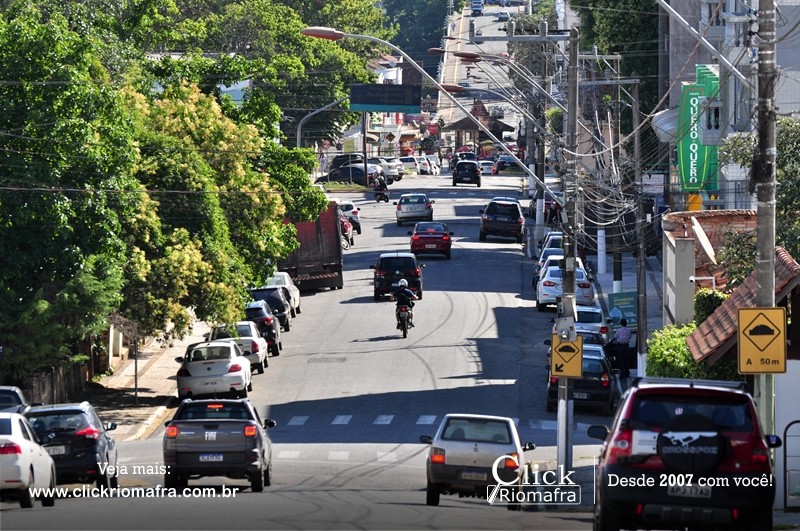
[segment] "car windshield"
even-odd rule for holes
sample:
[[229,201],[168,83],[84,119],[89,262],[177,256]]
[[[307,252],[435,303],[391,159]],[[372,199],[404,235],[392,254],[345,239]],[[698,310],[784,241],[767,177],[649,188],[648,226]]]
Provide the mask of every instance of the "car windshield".
[[753,431],[753,422],[747,400],[723,397],[704,396],[682,396],[678,394],[662,394],[640,393],[634,403],[629,423],[632,428],[641,427],[663,427],[675,416],[692,413],[701,415],[706,417],[722,428],[734,431]]
[[263,308],[259,307],[254,307],[250,308],[246,308],[245,314],[248,319],[263,317],[266,313]]
[[270,285],[274,285],[279,286],[286,285],[286,283],[284,277],[279,276],[275,276],[269,278],[267,283]]
[[491,215],[519,218],[519,208],[515,205],[507,205],[496,203],[491,203],[486,210],[486,214]]
[[445,228],[443,224],[439,223],[419,223],[416,228],[416,232],[444,232]]
[[577,313],[578,322],[585,323],[603,323],[602,315],[598,312],[590,311],[583,311],[579,309]]
[[237,325],[237,331],[239,336],[242,337],[251,337],[252,332],[252,328],[249,326],[244,324],[241,324]]
[[400,203],[401,204],[423,204],[426,202],[426,198],[422,196],[413,196],[411,197],[405,197],[401,198]]
[[12,426],[10,418],[4,418],[0,420],[0,435],[12,435]]
[[441,436],[443,440],[461,440],[471,442],[486,442],[503,444],[507,444],[511,443],[512,439],[508,423],[503,421],[493,420],[473,419],[457,418],[449,418]]
[[583,364],[582,369],[584,376],[588,374],[595,375],[602,374],[606,372],[602,363],[599,359],[583,358]]
[[230,347],[226,346],[207,346],[201,347],[193,348],[189,354],[189,358],[188,361],[194,362],[198,361],[221,360],[230,359]]
[[413,269],[414,265],[413,260],[409,258],[399,257],[393,257],[391,258],[383,258],[381,261],[381,268],[387,270],[404,270]]
[[38,414],[29,415],[29,420],[34,430],[38,434],[42,434],[50,432],[59,432],[76,431],[85,427],[89,426],[88,418],[80,411],[60,411]]
[[243,420],[251,418],[247,409],[243,404],[237,403],[229,403],[216,402],[212,403],[190,403],[184,406],[179,413],[175,416],[174,420],[211,419],[226,419]]

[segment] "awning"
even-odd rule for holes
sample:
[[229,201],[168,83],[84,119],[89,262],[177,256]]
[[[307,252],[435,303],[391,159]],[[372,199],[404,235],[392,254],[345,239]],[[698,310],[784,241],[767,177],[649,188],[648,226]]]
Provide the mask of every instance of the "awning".
[[652,127],[660,142],[667,143],[675,142],[677,139],[677,128],[679,112],[678,108],[661,111],[653,115],[652,122]]

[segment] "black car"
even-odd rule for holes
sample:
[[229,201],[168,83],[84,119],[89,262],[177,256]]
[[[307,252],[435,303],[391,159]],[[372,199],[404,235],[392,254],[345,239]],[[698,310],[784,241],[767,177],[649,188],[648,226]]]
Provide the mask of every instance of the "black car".
[[366,175],[364,171],[363,165],[346,165],[331,170],[326,174],[316,179],[316,183],[335,182],[344,182],[357,184],[366,187],[371,181],[377,177],[377,174]]
[[455,186],[459,183],[475,184],[479,187],[481,187],[481,173],[479,165],[476,161],[462,160],[457,163],[453,171],[452,185]]
[[264,287],[250,289],[250,292],[254,300],[264,300],[272,309],[273,313],[278,319],[283,330],[287,332],[291,329],[291,304],[289,301],[291,297],[286,287],[282,286],[262,286]]
[[384,253],[379,256],[375,264],[369,267],[374,270],[374,300],[379,301],[382,295],[389,295],[398,289],[400,279],[406,279],[410,290],[414,291],[418,299],[422,299],[423,291],[422,269],[426,266],[417,262],[416,256],[412,253],[399,252],[397,253]]
[[103,423],[92,405],[87,402],[51,405],[31,407],[27,412],[26,416],[45,449],[53,459],[56,469],[57,483],[96,483],[97,488],[104,489],[110,487],[115,488],[118,484],[117,474],[110,475],[112,470],[116,471],[118,462],[116,442],[109,433],[118,427],[115,422]]
[[[576,407],[597,407],[603,415],[611,415],[614,410],[614,405],[616,393],[614,375],[610,360],[606,357],[603,347],[599,345],[584,344],[582,350],[582,374],[580,378],[572,378],[571,397]],[[547,391],[547,412],[555,412],[558,401],[558,378],[549,373]]]
[[[274,314],[272,309],[266,301],[262,300],[258,300],[248,304],[245,309],[245,313],[246,319],[254,322],[258,327],[259,331],[268,342],[273,356],[277,356],[281,347],[281,328],[279,319]],[[279,347],[273,349],[273,345]]]
[[495,168],[498,173],[503,170],[508,169],[514,169],[518,167],[517,162],[511,156],[507,155],[502,155],[498,157],[495,163]]
[[342,166],[354,164],[363,164],[364,161],[363,154],[359,153],[349,153],[335,156],[331,161],[328,171],[331,171]]
[[485,241],[488,235],[510,237],[516,238],[517,243],[522,243],[524,232],[524,218],[520,204],[512,201],[491,201],[485,208],[480,210],[481,217],[480,224],[479,241]]

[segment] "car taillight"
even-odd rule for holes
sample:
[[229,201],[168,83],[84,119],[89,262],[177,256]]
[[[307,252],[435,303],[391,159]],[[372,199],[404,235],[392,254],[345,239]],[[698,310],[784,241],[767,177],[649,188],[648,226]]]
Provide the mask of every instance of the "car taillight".
[[431,203],[426,203],[425,207],[426,209],[430,209],[431,207]]
[[441,236],[443,241],[448,241],[450,240],[449,235],[445,234]]
[[229,368],[228,373],[233,373],[238,372],[242,370],[242,366],[239,364],[234,364]]
[[608,327],[604,326],[601,326],[599,330],[601,334],[607,334],[609,330]]
[[416,241],[420,240],[420,236],[416,235],[413,235],[411,239],[412,241]]
[[401,211],[401,206],[399,203],[396,208],[397,211]]
[[610,379],[608,375],[609,374],[603,374],[600,379],[602,387],[609,387],[610,383]]
[[547,280],[543,282],[543,286],[548,287],[553,287],[557,285],[555,282]]
[[82,429],[75,432],[75,436],[80,436],[91,439],[98,439],[101,433],[98,429],[91,426]]
[[616,464],[618,460],[629,457],[631,455],[632,447],[632,430],[624,429],[619,431],[611,442],[608,463],[611,464]]
[[387,275],[386,271],[376,269],[375,272],[375,277],[381,278]]
[[177,376],[182,377],[191,377],[191,375],[189,371],[185,368],[180,368],[177,374]]
[[768,463],[770,456],[769,450],[760,438],[754,436],[752,455],[752,459],[753,463],[758,464],[764,464]]
[[577,282],[577,287],[584,289],[586,289],[590,287],[590,283],[586,282],[579,282],[578,284]]
[[416,276],[420,276],[421,274],[421,269],[417,268],[413,271],[413,275]]
[[517,453],[512,453],[504,459],[503,467],[507,469],[517,469],[519,466],[519,457]]
[[0,445],[0,455],[22,454],[21,446],[15,443],[5,443]]
[[517,219],[517,223],[521,225],[524,223],[524,219],[520,217],[520,218]]
[[430,456],[430,462],[433,464],[445,464],[446,461],[445,450],[441,448],[434,447]]
[[550,378],[550,383],[553,384],[557,384],[558,382],[558,377],[552,376]]
[[484,222],[485,222],[489,220],[489,217],[485,214],[481,216],[481,220]]
[[251,353],[255,353],[260,352],[260,348],[258,343],[254,341],[252,342],[251,343]]
[[252,438],[256,436],[257,434],[257,427],[253,425],[246,425],[243,432],[245,437]]
[[175,438],[179,435],[179,431],[177,426],[167,426],[165,433],[166,438]]

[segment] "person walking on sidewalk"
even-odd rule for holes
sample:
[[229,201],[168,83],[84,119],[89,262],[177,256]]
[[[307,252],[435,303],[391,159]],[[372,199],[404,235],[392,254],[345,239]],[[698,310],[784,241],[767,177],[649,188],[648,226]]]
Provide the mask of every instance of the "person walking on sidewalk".
[[627,320],[624,318],[620,320],[620,326],[616,331],[614,337],[614,341],[616,344],[616,356],[618,367],[620,371],[620,377],[624,379],[628,378],[630,374],[629,368],[628,357],[629,344],[631,337],[631,330],[627,325]]

